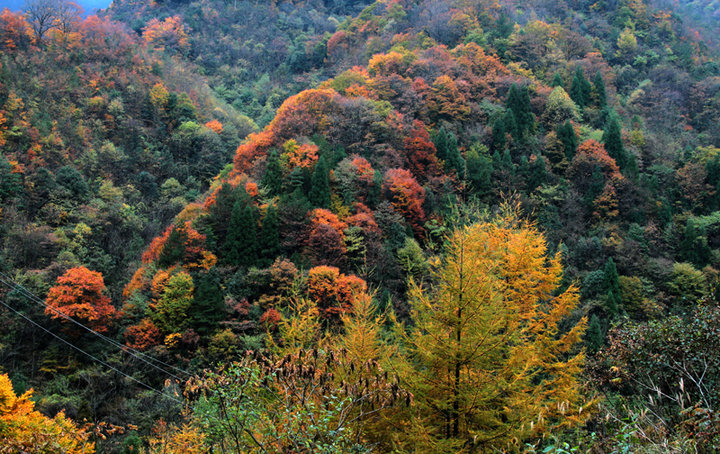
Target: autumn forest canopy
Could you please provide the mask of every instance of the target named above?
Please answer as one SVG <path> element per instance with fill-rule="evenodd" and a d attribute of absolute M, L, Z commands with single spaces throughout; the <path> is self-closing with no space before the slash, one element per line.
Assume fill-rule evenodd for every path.
<path fill-rule="evenodd" d="M 253 2 L 245 0 L 117 0 L 97 13 L 67 0 L 26 0 L 20 7 L 0 11 L 0 315 L 0 453 L 494 453 L 714 453 L 720 449 L 720 21 L 718 2 L 649 0 L 331 0 Z"/>

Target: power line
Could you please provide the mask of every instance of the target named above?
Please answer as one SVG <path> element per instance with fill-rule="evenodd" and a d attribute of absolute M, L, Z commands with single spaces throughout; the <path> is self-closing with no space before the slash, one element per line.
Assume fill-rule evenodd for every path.
<path fill-rule="evenodd" d="M 95 361 L 116 372 L 144 387 L 166 398 L 182 404 L 182 401 L 173 397 L 169 396 L 161 391 L 125 373 L 115 367 L 87 352 L 68 341 L 62 338 L 13 308 L 4 301 L 0 299 L 0 303 L 4 306 L 30 323 L 50 335 L 74 349 L 86 355 Z"/>
<path fill-rule="evenodd" d="M 48 308 L 63 318 L 81 327 L 96 336 L 156 369 L 182 382 L 180 377 L 151 362 L 152 361 L 189 376 L 193 376 L 190 372 L 166 363 L 161 360 L 154 358 L 126 345 L 124 345 L 96 331 L 57 309 L 47 304 L 23 286 L 0 271 L 0 282 L 10 288 L 18 290 L 27 299 L 46 308 Z"/>

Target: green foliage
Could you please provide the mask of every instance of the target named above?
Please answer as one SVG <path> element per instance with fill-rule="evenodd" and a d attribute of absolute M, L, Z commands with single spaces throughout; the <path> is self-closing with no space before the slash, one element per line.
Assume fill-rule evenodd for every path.
<path fill-rule="evenodd" d="M 571 99 L 573 100 L 578 107 L 583 108 L 589 105 L 591 99 L 592 89 L 590 82 L 586 79 L 582 67 L 578 66 L 575 71 L 572 82 L 569 94 Z"/>
<path fill-rule="evenodd" d="M 226 239 L 222 246 L 224 260 L 230 265 L 246 267 L 254 265 L 258 258 L 259 247 L 258 243 L 257 228 L 256 209 L 249 202 L 242 200 L 238 200 L 234 205 L 230 217 L 228 231 Z"/>
<path fill-rule="evenodd" d="M 630 166 L 630 160 L 623 144 L 620 124 L 616 114 L 614 112 L 609 115 L 603 134 L 602 141 L 608 153 L 616 162 L 621 171 L 626 171 Z"/>
<path fill-rule="evenodd" d="M 194 330 L 201 336 L 206 336 L 215 331 L 218 326 L 218 323 L 224 319 L 226 315 L 225 305 L 220 277 L 215 270 L 198 275 L 195 279 L 196 286 L 194 296 L 194 302 L 189 312 Z"/>
<path fill-rule="evenodd" d="M 331 198 L 329 179 L 329 168 L 325 157 L 323 154 L 317 162 L 314 169 L 311 181 L 311 188 L 307 198 L 314 207 L 328 208 L 330 206 Z"/>
<path fill-rule="evenodd" d="M 603 346 L 605 339 L 605 335 L 600 320 L 597 315 L 592 315 L 589 322 L 587 330 L 585 334 L 585 344 L 591 353 L 596 353 Z"/>
<path fill-rule="evenodd" d="M 284 176 L 283 172 L 277 151 L 273 150 L 268 154 L 266 170 L 262 178 L 261 184 L 268 190 L 269 195 L 276 195 L 280 194 L 283 187 L 283 180 Z"/>
<path fill-rule="evenodd" d="M 556 132 L 558 139 L 562 145 L 566 158 L 569 162 L 574 157 L 578 146 L 578 139 L 572 124 L 568 119 L 564 123 L 557 126 Z"/>
<path fill-rule="evenodd" d="M 151 313 L 152 319 L 156 326 L 164 333 L 169 334 L 182 332 L 190 323 L 188 316 L 194 300 L 194 285 L 192 277 L 187 272 L 180 272 L 171 276 L 167 281 Z"/>

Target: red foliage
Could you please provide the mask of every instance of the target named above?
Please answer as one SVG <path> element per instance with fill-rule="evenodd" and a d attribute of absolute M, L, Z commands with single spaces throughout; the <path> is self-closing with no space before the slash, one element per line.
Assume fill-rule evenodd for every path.
<path fill-rule="evenodd" d="M 125 341 L 126 345 L 137 350 L 143 351 L 160 344 L 163 339 L 162 332 L 154 325 L 152 321 L 146 318 L 142 320 L 139 324 L 128 327 L 124 333 Z"/>
<path fill-rule="evenodd" d="M 308 274 L 307 285 L 308 296 L 315 302 L 323 315 L 329 318 L 350 310 L 355 300 L 361 295 L 367 291 L 367 285 L 365 281 L 356 276 L 352 275 L 348 276 L 340 273 L 338 268 L 330 266 L 319 266 L 311 269 Z"/>
<path fill-rule="evenodd" d="M 411 171 L 396 168 L 387 170 L 383 184 L 383 189 L 394 208 L 400 212 L 409 223 L 415 234 L 420 238 L 424 238 L 424 230 L 423 226 L 425 218 L 425 214 L 422 205 L 425 199 L 425 192 L 412 175 Z"/>
<path fill-rule="evenodd" d="M 34 35 L 32 29 L 22 14 L 13 13 L 9 9 L 5 8 L 0 14 L 0 45 L 3 49 L 8 51 L 20 48 L 24 48 L 31 44 L 34 40 Z"/>
<path fill-rule="evenodd" d="M 57 279 L 57 285 L 51 288 L 47 296 L 45 313 L 53 318 L 57 318 L 69 323 L 61 314 L 74 318 L 81 322 L 86 323 L 93 329 L 99 332 L 107 332 L 110 324 L 116 315 L 116 310 L 112 305 L 109 297 L 104 294 L 106 287 L 101 273 L 92 271 L 85 267 L 77 267 L 70 269 Z"/>
<path fill-rule="evenodd" d="M 427 181 L 430 177 L 439 175 L 440 171 L 436 155 L 436 149 L 423 123 L 415 119 L 409 136 L 404 141 L 404 149 L 406 157 L 409 163 L 409 167 L 413 174 L 423 181 Z"/>
<path fill-rule="evenodd" d="M 601 169 L 606 178 L 622 178 L 618 167 L 615 161 L 607 152 L 602 144 L 592 139 L 588 139 L 578 147 L 577 153 L 568 169 L 569 174 L 574 178 L 589 181 L 593 170 L 597 165 Z"/>
<path fill-rule="evenodd" d="M 260 318 L 260 323 L 268 329 L 275 329 L 282 319 L 282 316 L 275 308 L 271 308 L 266 311 L 263 314 Z"/>
<path fill-rule="evenodd" d="M 144 266 L 140 266 L 135 272 L 129 283 L 128 283 L 123 290 L 123 298 L 126 299 L 133 295 L 135 292 L 146 290 L 149 286 L 150 282 L 145 274 L 147 270 Z"/>

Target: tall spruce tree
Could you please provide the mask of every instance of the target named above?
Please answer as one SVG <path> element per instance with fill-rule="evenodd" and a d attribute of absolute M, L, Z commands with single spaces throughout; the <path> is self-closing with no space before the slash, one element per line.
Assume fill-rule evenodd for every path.
<path fill-rule="evenodd" d="M 308 198 L 312 205 L 316 207 L 327 208 L 330 206 L 331 198 L 329 179 L 329 170 L 325 156 L 321 156 L 317 161 L 311 180 L 311 188 L 308 195 Z"/>
<path fill-rule="evenodd" d="M 574 74 L 569 94 L 572 100 L 581 108 L 586 107 L 589 103 L 591 98 L 592 88 L 588 80 L 587 80 L 581 67 L 578 66 Z"/>
<path fill-rule="evenodd" d="M 564 153 L 568 161 L 571 161 L 575 155 L 578 145 L 578 139 L 572 124 L 568 119 L 565 123 L 558 125 L 556 132 L 558 139 L 562 144 Z"/>
<path fill-rule="evenodd" d="M 219 276 L 215 270 L 211 269 L 210 271 L 198 275 L 194 280 L 196 284 L 193 305 L 190 307 L 189 314 L 192 320 L 192 325 L 195 331 L 202 336 L 206 336 L 212 333 L 218 327 L 218 323 L 224 318 L 225 306 L 223 294 Z"/>
<path fill-rule="evenodd" d="M 271 204 L 267 209 L 266 213 L 262 221 L 262 225 L 259 240 L 261 251 L 261 256 L 265 259 L 271 261 L 280 253 L 279 220 L 276 206 Z"/>
<path fill-rule="evenodd" d="M 508 93 L 506 106 L 513 114 L 515 122 L 516 133 L 512 136 L 519 140 L 527 131 L 533 130 L 534 125 L 534 119 L 532 114 L 529 93 L 527 86 L 523 86 L 519 89 L 516 84 L 513 84 Z M 508 124 L 506 122 L 506 131 L 513 133 L 508 128 Z"/>
<path fill-rule="evenodd" d="M 593 83 L 593 90 L 598 103 L 598 108 L 602 109 L 606 108 L 607 104 L 607 98 L 605 84 L 602 75 L 600 71 L 598 71 L 595 76 Z"/>
<path fill-rule="evenodd" d="M 505 121 L 504 117 L 502 118 L 497 118 L 493 124 L 492 133 L 492 151 L 503 151 L 507 144 L 506 132 L 505 125 Z"/>
<path fill-rule="evenodd" d="M 627 153 L 623 145 L 621 133 L 621 128 L 616 114 L 611 112 L 605 127 L 602 138 L 605 148 L 608 153 L 616 162 L 621 171 L 625 171 L 628 167 L 629 162 Z"/>
<path fill-rule="evenodd" d="M 227 237 L 222 247 L 222 257 L 226 263 L 231 265 L 247 267 L 256 263 L 258 256 L 258 243 L 255 210 L 252 205 L 242 200 L 238 200 L 233 207 L 231 215 Z"/>
<path fill-rule="evenodd" d="M 278 154 L 276 150 L 271 150 L 268 156 L 266 169 L 261 181 L 261 185 L 266 188 L 270 196 L 278 195 L 282 192 L 283 184 L 283 173 Z"/>
<path fill-rule="evenodd" d="M 563 87 L 563 82 L 562 78 L 559 73 L 555 73 L 555 74 L 551 83 L 551 87 Z"/>

